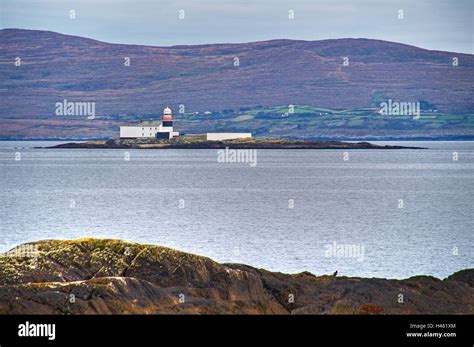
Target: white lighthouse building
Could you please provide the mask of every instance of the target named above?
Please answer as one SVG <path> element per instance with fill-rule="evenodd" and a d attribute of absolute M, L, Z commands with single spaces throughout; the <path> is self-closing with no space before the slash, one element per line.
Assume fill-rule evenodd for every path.
<path fill-rule="evenodd" d="M 166 107 L 163 112 L 163 115 L 160 122 L 154 121 L 145 121 L 141 122 L 136 125 L 126 126 L 120 126 L 120 138 L 126 139 L 149 138 L 170 139 L 174 137 L 179 136 L 179 132 L 173 131 L 173 125 L 174 119 L 170 108 Z"/>

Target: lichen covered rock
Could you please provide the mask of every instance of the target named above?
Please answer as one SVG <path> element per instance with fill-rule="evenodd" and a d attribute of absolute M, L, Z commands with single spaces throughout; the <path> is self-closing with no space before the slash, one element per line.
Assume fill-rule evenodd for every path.
<path fill-rule="evenodd" d="M 0 257 L 0 314 L 170 314 L 179 313 L 202 314 L 412 314 L 419 313 L 474 314 L 474 269 L 460 271 L 444 280 L 426 276 L 418 276 L 403 280 L 368 279 L 325 276 L 316 276 L 308 272 L 293 274 L 274 273 L 240 264 L 220 264 L 208 258 L 182 252 L 166 247 L 125 242 L 119 240 L 97 239 L 81 239 L 69 241 L 50 240 L 31 243 L 36 250 L 31 254 L 18 253 L 21 247 Z"/>

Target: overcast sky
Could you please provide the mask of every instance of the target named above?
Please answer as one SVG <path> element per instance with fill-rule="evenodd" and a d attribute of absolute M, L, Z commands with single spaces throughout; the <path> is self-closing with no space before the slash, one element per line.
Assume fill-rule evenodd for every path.
<path fill-rule="evenodd" d="M 2 28 L 42 29 L 97 39 L 108 42 L 167 46 L 171 45 L 231 42 L 246 42 L 282 38 L 312 40 L 353 37 L 372 38 L 405 43 L 430 49 L 470 53 L 474 52 L 473 32 L 474 10 L 474 0 L 305 0 L 262 0 L 258 1 L 238 0 L 70 0 L 0 0 L 0 24 Z M 76 10 L 76 19 L 69 19 L 70 10 Z M 294 10 L 294 19 L 289 19 L 289 10 Z M 184 10 L 184 19 L 179 18 L 180 10 Z M 403 11 L 403 19 L 399 19 L 399 9 Z"/>

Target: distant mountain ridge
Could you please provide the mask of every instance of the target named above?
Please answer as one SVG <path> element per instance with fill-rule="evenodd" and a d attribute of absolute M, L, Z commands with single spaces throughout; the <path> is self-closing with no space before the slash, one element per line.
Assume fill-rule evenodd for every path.
<path fill-rule="evenodd" d="M 474 56 L 468 54 L 432 51 L 398 43 L 367 39 L 336 39 L 316 41 L 277 40 L 232 44 L 214 44 L 162 47 L 105 43 L 91 39 L 45 31 L 14 29 L 2 29 L 0 33 L 0 73 L 2 77 L 0 119 L 57 119 L 54 113 L 54 104 L 63 100 L 96 102 L 97 117 L 114 116 L 127 120 L 126 115 L 157 115 L 166 104 L 176 110 L 183 104 L 187 112 L 198 112 L 261 106 L 305 105 L 337 109 L 350 109 L 374 107 L 382 100 L 421 101 L 444 113 L 468 114 L 474 112 Z M 21 58 L 21 66 L 15 66 L 15 60 Z M 454 57 L 460 62 L 458 66 L 453 66 Z M 130 57 L 130 67 L 123 64 Z M 346 57 L 350 66 L 343 64 Z"/>

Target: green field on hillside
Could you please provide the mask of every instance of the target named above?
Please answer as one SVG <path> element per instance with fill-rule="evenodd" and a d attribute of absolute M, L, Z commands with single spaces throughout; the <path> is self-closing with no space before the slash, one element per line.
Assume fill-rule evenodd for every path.
<path fill-rule="evenodd" d="M 258 136 L 317 136 L 322 133 L 335 134 L 342 136 L 349 134 L 365 134 L 377 136 L 395 136 L 402 133 L 406 136 L 413 134 L 417 136 L 429 136 L 433 134 L 474 134 L 474 115 L 447 114 L 431 111 L 421 111 L 418 120 L 411 116 L 381 115 L 376 108 L 354 109 L 332 109 L 303 105 L 295 105 L 291 108 L 286 106 L 248 108 L 237 110 L 226 110 L 201 113 L 176 114 L 176 125 L 185 126 L 187 131 L 228 131 L 251 132 Z"/>

